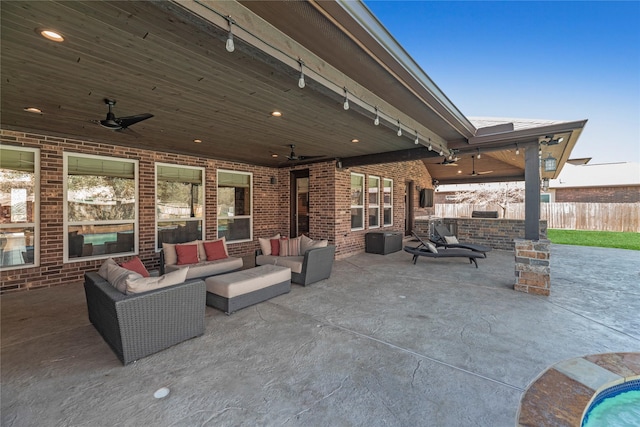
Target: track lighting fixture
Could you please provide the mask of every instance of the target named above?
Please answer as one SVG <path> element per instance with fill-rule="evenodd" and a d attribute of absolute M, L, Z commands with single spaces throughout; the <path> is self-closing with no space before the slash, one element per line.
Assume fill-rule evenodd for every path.
<path fill-rule="evenodd" d="M 398 125 L 397 136 L 402 136 L 402 133 L 400 121 L 399 120 L 397 121 Z"/>
<path fill-rule="evenodd" d="M 414 142 L 416 145 L 419 144 L 419 135 L 417 129 L 416 132 L 416 136 Z"/>
<path fill-rule="evenodd" d="M 232 25 L 234 21 L 232 20 L 230 16 L 227 16 L 227 20 L 229 25 L 229 29 L 228 36 L 226 42 L 226 50 L 229 52 L 233 52 L 235 49 L 232 30 Z"/>
<path fill-rule="evenodd" d="M 375 126 L 378 126 L 380 124 L 379 113 L 378 109 L 379 108 L 375 107 L 376 116 L 375 117 L 374 122 L 373 122 Z"/>
<path fill-rule="evenodd" d="M 348 92 L 346 88 L 344 88 L 344 101 L 343 106 L 344 110 L 348 110 L 349 108 L 348 96 Z"/>
<path fill-rule="evenodd" d="M 298 86 L 301 90 L 302 89 L 306 86 L 304 75 L 303 67 L 304 63 L 303 64 L 302 60 L 298 60 L 300 67 L 300 76 L 298 82 Z"/>

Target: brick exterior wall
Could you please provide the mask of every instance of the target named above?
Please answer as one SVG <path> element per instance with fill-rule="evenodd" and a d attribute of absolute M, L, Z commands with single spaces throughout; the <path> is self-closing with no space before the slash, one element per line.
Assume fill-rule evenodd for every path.
<path fill-rule="evenodd" d="M 227 245 L 231 256 L 250 256 L 258 247 L 257 238 L 277 234 L 288 235 L 290 219 L 290 171 L 296 169 L 309 169 L 310 181 L 310 237 L 317 239 L 325 238 L 337 246 L 336 257 L 340 258 L 364 251 L 366 229 L 351 233 L 350 224 L 350 171 L 393 179 L 393 226 L 376 230 L 404 231 L 404 194 L 407 181 L 413 181 L 416 186 L 431 188 L 431 178 L 422 162 L 418 161 L 353 168 L 349 171 L 336 169 L 334 161 L 284 168 L 272 168 L 99 143 L 87 141 L 5 130 L 0 130 L 0 143 L 9 145 L 39 148 L 41 153 L 40 190 L 40 266 L 0 271 L 0 293 L 47 287 L 82 281 L 84 272 L 97 270 L 105 259 L 95 259 L 63 263 L 63 219 L 62 215 L 63 193 L 63 152 L 70 152 L 139 160 L 139 248 L 138 255 L 148 269 L 159 269 L 159 255 L 155 249 L 155 162 L 205 168 L 205 239 L 216 239 L 217 184 L 217 169 L 253 172 L 253 241 Z M 433 208 L 418 209 L 419 192 L 414 191 L 415 215 L 433 215 Z M 118 262 L 125 261 L 128 257 L 113 257 Z M 271 177 L 276 177 L 276 184 L 271 184 Z"/>
<path fill-rule="evenodd" d="M 440 218 L 435 220 L 448 227 L 450 231 L 456 235 L 459 241 L 484 245 L 495 249 L 510 250 L 514 250 L 514 240 L 524 238 L 524 220 L 510 219 L 459 218 Z M 416 230 L 419 235 L 428 236 L 430 231 L 430 220 L 425 218 L 416 219 Z M 547 239 L 547 220 L 540 220 L 540 239 Z"/>
<path fill-rule="evenodd" d="M 592 203 L 636 203 L 640 202 L 640 186 L 613 186 L 609 187 L 591 187 L 569 188 L 555 188 L 555 202 L 569 202 Z"/>

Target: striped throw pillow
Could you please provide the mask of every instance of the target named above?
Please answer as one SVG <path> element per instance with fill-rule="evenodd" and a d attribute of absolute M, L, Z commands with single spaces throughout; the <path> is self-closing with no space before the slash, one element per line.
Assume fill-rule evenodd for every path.
<path fill-rule="evenodd" d="M 300 237 L 297 238 L 287 239 L 280 239 L 280 256 L 300 256 Z"/>

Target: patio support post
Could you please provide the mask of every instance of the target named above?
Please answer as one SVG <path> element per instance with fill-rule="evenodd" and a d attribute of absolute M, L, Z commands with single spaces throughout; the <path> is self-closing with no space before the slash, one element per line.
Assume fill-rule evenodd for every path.
<path fill-rule="evenodd" d="M 540 215 L 540 173 L 538 147 L 532 144 L 526 147 L 525 152 L 525 234 L 524 238 L 528 240 L 538 240 L 540 233 L 539 229 Z"/>
<path fill-rule="evenodd" d="M 531 144 L 526 147 L 525 152 L 525 239 L 515 239 L 515 279 L 514 290 L 539 295 L 550 295 L 550 242 L 545 239 L 540 239 L 540 181 L 539 155 L 537 145 Z"/>

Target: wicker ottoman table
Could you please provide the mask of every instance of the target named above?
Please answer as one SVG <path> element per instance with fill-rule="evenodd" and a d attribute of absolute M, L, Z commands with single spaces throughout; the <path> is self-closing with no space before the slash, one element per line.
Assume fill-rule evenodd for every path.
<path fill-rule="evenodd" d="M 206 304 L 230 314 L 238 310 L 249 306 L 289 292 L 291 288 L 291 270 L 287 267 L 272 265 L 265 265 L 226 274 L 213 276 L 205 279 L 206 289 Z"/>

